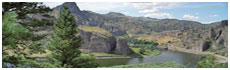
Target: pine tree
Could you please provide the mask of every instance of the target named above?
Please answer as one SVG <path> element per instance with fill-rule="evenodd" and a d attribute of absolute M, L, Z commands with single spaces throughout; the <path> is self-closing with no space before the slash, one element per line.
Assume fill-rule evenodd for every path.
<path fill-rule="evenodd" d="M 57 17 L 57 21 L 53 27 L 53 31 L 52 32 L 50 41 L 48 45 L 47 45 L 49 49 L 52 53 L 47 57 L 51 62 L 53 64 L 58 66 L 56 67 L 95 67 L 95 63 L 89 61 L 93 60 L 94 59 L 84 58 L 80 57 L 81 52 L 80 52 L 79 48 L 83 42 L 82 38 L 77 34 L 78 32 L 77 26 L 76 24 L 75 17 L 68 11 L 68 7 L 64 6 L 62 11 L 60 13 L 58 19 Z M 82 64 L 86 65 L 87 66 L 79 65 Z M 80 62 L 82 63 L 77 63 Z"/>
<path fill-rule="evenodd" d="M 42 4 L 44 3 L 41 2 L 4 2 L 2 3 L 3 5 L 2 4 L 3 8 L 2 6 L 3 10 L 2 12 L 4 16 L 5 12 L 11 12 L 13 11 L 17 13 L 18 14 L 17 18 L 19 19 L 23 19 L 26 18 L 27 13 L 28 14 L 45 13 L 48 11 L 50 11 L 52 10 L 48 7 Z"/>
<path fill-rule="evenodd" d="M 33 54 L 38 53 L 43 51 L 40 45 L 34 44 L 22 43 L 22 41 L 29 37 L 31 37 L 33 34 L 30 33 L 28 29 L 25 28 L 21 25 L 16 23 L 17 19 L 17 14 L 14 12 L 5 12 L 4 16 L 3 17 L 3 24 L 2 31 L 3 29 L 2 36 L 3 36 L 2 41 L 2 66 L 5 67 L 51 67 L 53 66 L 48 63 L 43 63 L 39 62 L 35 59 L 32 59 L 30 56 Z"/>
<path fill-rule="evenodd" d="M 19 40 L 26 37 L 30 35 L 29 31 L 25 28 L 18 24 L 16 24 L 16 22 L 17 18 L 16 20 L 17 14 L 14 12 L 6 12 L 4 16 L 3 17 L 3 23 L 2 32 L 3 30 L 2 34 L 3 36 L 2 40 L 3 50 L 2 48 L 3 55 L 2 53 L 3 57 L 3 67 L 6 67 L 6 63 L 10 63 L 16 65 L 14 66 L 18 66 L 24 61 L 21 59 L 25 58 L 19 54 L 22 52 L 18 51 L 25 48 L 18 48 L 18 46 L 17 45 Z M 11 55 L 7 52 L 8 50 L 12 51 L 15 55 Z"/>
<path fill-rule="evenodd" d="M 27 14 L 37 14 L 35 13 L 43 14 L 46 12 L 51 11 L 51 10 L 43 5 L 40 5 L 43 3 L 38 3 L 32 2 L 34 3 L 28 2 L 4 2 L 3 5 L 3 10 L 2 12 L 4 16 L 3 15 L 2 40 L 2 48 L 3 55 L 2 53 L 3 61 L 3 67 L 26 67 L 24 66 L 31 67 L 40 67 L 51 66 L 46 64 L 42 66 L 40 66 L 41 64 L 36 61 L 36 59 L 31 58 L 31 55 L 39 53 L 43 53 L 45 52 L 44 49 L 38 41 L 39 40 L 43 39 L 44 36 L 37 35 L 28 28 L 35 29 L 38 25 L 44 26 L 43 24 L 47 22 L 38 22 L 34 21 L 36 22 L 33 21 L 37 19 L 30 20 L 33 18 L 28 18 Z M 30 24 L 29 24 L 25 22 L 18 22 L 21 21 L 28 21 L 28 19 Z M 12 64 L 9 66 L 7 66 L 7 64 Z M 23 25 L 23 24 L 27 24 L 28 25 Z"/>

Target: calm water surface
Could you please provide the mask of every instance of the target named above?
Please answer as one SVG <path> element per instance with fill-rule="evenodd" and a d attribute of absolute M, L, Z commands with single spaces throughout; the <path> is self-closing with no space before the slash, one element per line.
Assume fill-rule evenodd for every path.
<path fill-rule="evenodd" d="M 97 63 L 98 62 L 100 66 L 107 66 L 120 65 L 135 64 L 145 63 L 154 62 L 170 62 L 174 61 L 182 65 L 190 65 L 187 67 L 191 67 L 189 68 L 195 67 L 196 63 L 203 57 L 200 55 L 199 55 L 188 53 L 176 51 L 164 50 L 161 51 L 163 52 L 159 55 L 155 56 L 149 56 L 141 58 L 119 58 L 103 59 L 97 59 Z"/>

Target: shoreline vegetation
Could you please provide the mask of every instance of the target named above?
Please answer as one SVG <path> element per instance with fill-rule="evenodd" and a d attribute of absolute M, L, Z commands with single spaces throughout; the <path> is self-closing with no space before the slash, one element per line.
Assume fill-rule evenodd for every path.
<path fill-rule="evenodd" d="M 157 63 L 151 62 L 153 63 L 148 63 L 136 64 L 122 65 L 118 65 L 106 67 L 98 67 L 101 68 L 184 68 L 187 66 L 183 66 L 179 64 L 176 62 L 171 62 Z"/>
<path fill-rule="evenodd" d="M 156 56 L 161 54 L 161 51 L 157 50 L 152 50 L 154 51 L 148 50 L 147 50 L 143 53 L 145 54 L 140 54 L 139 51 L 141 49 L 137 48 L 130 48 L 135 52 L 133 54 L 127 55 L 114 54 L 106 53 L 100 53 L 96 52 L 86 53 L 81 54 L 83 55 L 87 55 L 85 56 L 92 54 L 97 57 L 95 58 L 98 59 L 102 59 L 117 58 L 131 58 L 140 57 L 138 58 L 149 56 Z M 82 49 L 81 51 L 83 51 Z"/>

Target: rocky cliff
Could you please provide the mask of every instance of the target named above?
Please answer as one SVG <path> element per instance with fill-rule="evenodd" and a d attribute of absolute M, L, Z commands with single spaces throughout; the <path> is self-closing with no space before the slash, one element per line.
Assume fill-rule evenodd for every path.
<path fill-rule="evenodd" d="M 132 54 L 133 52 L 128 46 L 126 40 L 124 39 L 118 39 L 111 35 L 106 35 L 102 36 L 102 34 L 97 33 L 99 32 L 91 32 L 84 30 L 80 30 L 80 36 L 83 38 L 84 42 L 84 43 L 81 48 L 84 49 L 91 50 L 89 51 L 96 52 L 111 53 L 122 54 L 129 55 L 127 54 Z"/>
<path fill-rule="evenodd" d="M 177 31 L 172 34 L 172 33 L 167 35 L 167 33 L 162 35 L 166 35 L 167 36 L 172 35 L 177 38 L 177 40 L 172 42 L 173 43 L 167 43 L 167 45 L 160 45 L 165 47 L 165 46 L 169 48 L 170 49 L 182 49 L 196 51 L 200 52 L 209 51 L 217 53 L 221 53 L 222 55 L 227 56 L 228 50 L 227 51 L 228 45 L 228 22 L 227 20 L 223 20 L 223 21 L 216 23 L 212 23 L 216 25 L 217 26 L 209 28 L 205 28 L 187 29 Z"/>

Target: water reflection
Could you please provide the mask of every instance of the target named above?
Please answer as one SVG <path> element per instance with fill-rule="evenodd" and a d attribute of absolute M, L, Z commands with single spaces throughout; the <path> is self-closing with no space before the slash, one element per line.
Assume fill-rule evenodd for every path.
<path fill-rule="evenodd" d="M 170 62 L 174 61 L 182 65 L 190 65 L 187 67 L 194 67 L 196 63 L 200 60 L 202 56 L 194 54 L 187 53 L 175 51 L 163 50 L 161 54 L 157 56 L 150 56 L 142 58 L 120 58 L 104 59 L 98 59 L 97 62 L 102 66 L 108 66 L 119 65 L 134 64 L 146 63 L 153 62 Z"/>

